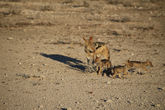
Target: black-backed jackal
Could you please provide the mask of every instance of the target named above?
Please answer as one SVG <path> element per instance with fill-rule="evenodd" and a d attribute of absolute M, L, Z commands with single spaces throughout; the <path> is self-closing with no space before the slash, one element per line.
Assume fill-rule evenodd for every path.
<path fill-rule="evenodd" d="M 102 59 L 109 60 L 110 60 L 110 55 L 108 47 L 106 46 L 104 42 L 95 42 L 93 41 L 93 37 L 88 38 L 90 39 L 85 39 L 83 36 L 83 40 L 85 41 L 84 46 L 85 47 L 84 50 L 86 54 L 87 62 L 87 63 L 89 66 L 90 71 L 95 71 L 94 68 L 94 61 L 97 56 L 101 61 Z"/>
<path fill-rule="evenodd" d="M 132 61 L 128 60 L 126 63 L 127 67 L 130 68 L 134 67 L 137 68 L 141 69 L 141 68 L 146 71 L 148 71 L 147 68 L 148 67 L 153 67 L 152 62 L 148 60 L 144 61 L 146 62 L 136 61 Z"/>
<path fill-rule="evenodd" d="M 97 66 L 96 65 L 97 74 L 101 74 L 101 72 L 103 76 L 104 75 L 103 72 L 103 70 L 107 69 L 105 70 L 107 70 L 111 68 L 112 66 L 111 61 L 107 59 L 101 59 L 98 57 L 96 57 L 94 61 L 94 62 Z"/>
<path fill-rule="evenodd" d="M 121 77 L 128 74 L 128 69 L 126 65 L 123 66 L 114 66 L 112 69 L 112 77 L 115 78 L 116 78 L 117 75 L 119 78 L 123 78 Z"/>
<path fill-rule="evenodd" d="M 110 55 L 108 47 L 104 44 L 106 43 L 100 42 L 93 42 L 93 37 L 88 38 L 90 39 L 85 39 L 83 36 L 83 39 L 85 42 L 84 48 L 85 46 L 84 52 L 85 50 L 87 57 L 86 55 L 87 59 L 87 63 L 90 64 L 94 63 L 94 59 L 97 57 L 101 58 L 99 59 L 104 59 L 109 60 L 110 59 Z"/>

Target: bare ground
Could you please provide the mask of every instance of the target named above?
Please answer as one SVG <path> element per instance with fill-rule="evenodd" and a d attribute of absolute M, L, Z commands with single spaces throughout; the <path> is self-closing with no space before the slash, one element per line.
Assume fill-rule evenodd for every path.
<path fill-rule="evenodd" d="M 134 3 L 129 0 L 89 0 L 83 1 L 79 0 L 75 1 L 71 0 L 41 0 L 31 0 L 27 1 L 19 0 L 4 0 L 0 2 L 0 109 L 3 110 L 85 110 L 165 110 L 165 24 L 165 5 L 163 0 L 134 0 Z M 129 73 L 129 77 L 125 79 L 113 79 L 109 77 L 103 77 L 86 71 L 87 67 L 82 37 L 94 36 L 95 41 L 101 41 L 106 42 L 111 54 L 111 60 L 113 65 L 122 65 L 128 59 L 133 60 L 144 61 L 148 59 L 152 61 L 154 67 L 150 68 L 148 72 L 141 70 L 140 71 L 145 74 L 137 74 L 137 71 Z M 14 2 L 7 2 L 9 1 L 16 1 Z"/>

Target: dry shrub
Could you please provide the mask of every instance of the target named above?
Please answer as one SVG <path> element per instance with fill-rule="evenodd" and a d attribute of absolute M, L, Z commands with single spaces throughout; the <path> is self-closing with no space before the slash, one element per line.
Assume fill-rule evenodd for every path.
<path fill-rule="evenodd" d="M 41 6 L 40 10 L 43 11 L 53 11 L 53 7 L 49 5 L 43 5 L 45 6 Z"/>
<path fill-rule="evenodd" d="M 64 4 L 73 3 L 73 0 L 64 0 L 63 2 Z"/>
<path fill-rule="evenodd" d="M 114 4 L 112 5 L 122 4 L 123 3 L 122 0 L 106 0 L 108 4 Z"/>
<path fill-rule="evenodd" d="M 106 0 L 107 4 L 117 5 L 121 4 L 125 7 L 132 7 L 134 5 L 131 3 L 134 3 L 130 1 L 132 0 L 128 1 L 130 0 Z"/>

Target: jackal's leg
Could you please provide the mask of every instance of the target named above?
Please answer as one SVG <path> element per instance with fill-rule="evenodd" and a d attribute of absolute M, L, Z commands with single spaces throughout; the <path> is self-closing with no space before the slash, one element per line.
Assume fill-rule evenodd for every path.
<path fill-rule="evenodd" d="M 99 75 L 100 74 L 102 73 L 102 67 L 100 67 Z"/>
<path fill-rule="evenodd" d="M 144 66 L 142 66 L 143 69 L 148 72 L 148 69 Z"/>
<path fill-rule="evenodd" d="M 91 73 L 95 71 L 95 70 L 94 66 L 90 65 L 91 66 L 88 66 L 89 73 L 90 71 Z"/>
<path fill-rule="evenodd" d="M 88 71 L 90 72 L 94 72 L 95 70 L 94 66 L 92 64 L 92 60 L 88 58 L 87 59 Z"/>
<path fill-rule="evenodd" d="M 141 73 L 140 68 L 138 68 L 138 73 Z"/>
<path fill-rule="evenodd" d="M 98 75 L 99 70 L 99 66 L 96 66 L 96 71 Z"/>
<path fill-rule="evenodd" d="M 87 63 L 89 66 L 90 61 L 91 60 L 87 58 Z"/>
<path fill-rule="evenodd" d="M 114 70 L 114 72 L 112 76 L 113 79 L 116 78 L 117 74 Z"/>
<path fill-rule="evenodd" d="M 102 76 L 109 76 L 109 73 L 108 68 L 103 68 L 102 71 Z"/>
<path fill-rule="evenodd" d="M 125 68 L 124 69 L 123 75 L 127 75 L 128 74 L 128 70 L 129 69 Z"/>
<path fill-rule="evenodd" d="M 98 75 L 100 71 L 100 67 L 98 65 L 97 67 L 97 75 Z"/>
<path fill-rule="evenodd" d="M 118 76 L 121 80 L 122 76 L 121 78 L 121 74 L 122 73 L 118 74 Z"/>
<path fill-rule="evenodd" d="M 114 80 L 116 77 L 115 73 L 112 77 Z"/>
<path fill-rule="evenodd" d="M 130 76 L 130 74 L 125 74 L 127 75 L 123 74 L 123 78 L 129 78 Z"/>
<path fill-rule="evenodd" d="M 101 74 L 102 70 L 102 66 L 101 68 L 100 65 L 97 73 L 98 75 Z"/>
<path fill-rule="evenodd" d="M 129 77 L 128 70 L 127 66 L 124 70 L 123 74 L 123 78 L 125 78 Z"/>

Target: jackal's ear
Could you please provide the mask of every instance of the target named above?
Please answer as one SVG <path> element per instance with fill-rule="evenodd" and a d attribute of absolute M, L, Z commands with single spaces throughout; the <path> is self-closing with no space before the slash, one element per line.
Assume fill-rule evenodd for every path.
<path fill-rule="evenodd" d="M 126 61 L 129 62 L 131 61 L 130 58 Z"/>
<path fill-rule="evenodd" d="M 83 39 L 85 41 L 87 41 L 84 36 Z"/>
<path fill-rule="evenodd" d="M 93 37 L 92 36 L 88 39 L 92 42 L 93 41 Z"/>

